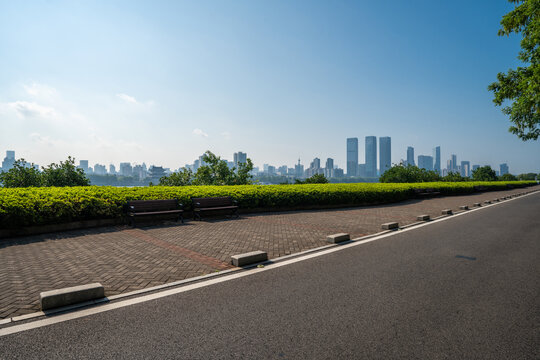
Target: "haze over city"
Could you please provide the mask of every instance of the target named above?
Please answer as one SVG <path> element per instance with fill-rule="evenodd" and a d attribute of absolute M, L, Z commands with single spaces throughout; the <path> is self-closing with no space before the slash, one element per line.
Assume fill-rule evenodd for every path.
<path fill-rule="evenodd" d="M 501 17 L 513 7 L 505 1 L 482 1 L 468 2 L 395 1 L 343 3 L 301 2 L 254 3 L 249 1 L 205 4 L 198 2 L 122 2 L 78 3 L 66 1 L 30 2 L 0 2 L 0 66 L 7 71 L 0 72 L 0 154 L 14 149 L 18 156 L 43 165 L 66 159 L 68 155 L 102 164 L 125 162 L 155 164 L 175 169 L 190 163 L 208 149 L 230 161 L 234 152 L 245 151 L 260 168 L 264 163 L 293 166 L 300 157 L 305 165 L 315 158 L 333 158 L 337 166 L 346 168 L 345 138 L 372 136 L 392 138 L 392 164 L 406 158 L 407 146 L 414 146 L 416 155 L 431 154 L 434 146 L 441 146 L 441 158 L 444 163 L 452 153 L 475 164 L 486 164 L 496 168 L 502 163 L 509 163 L 511 173 L 540 172 L 540 142 L 523 142 L 508 132 L 509 120 L 492 102 L 492 94 L 486 90 L 498 72 L 521 65 L 515 57 L 519 50 L 519 37 L 497 37 Z M 364 148 L 359 146 L 359 158 L 364 158 Z"/>

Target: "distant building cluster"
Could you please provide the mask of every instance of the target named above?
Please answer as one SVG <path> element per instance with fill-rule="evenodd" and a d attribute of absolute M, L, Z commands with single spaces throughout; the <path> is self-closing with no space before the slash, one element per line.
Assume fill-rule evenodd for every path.
<path fill-rule="evenodd" d="M 359 163 L 359 142 L 357 137 L 346 139 L 346 170 L 339 168 L 332 158 L 327 158 L 323 165 L 321 159 L 317 157 L 310 162 L 309 167 L 305 167 L 300 160 L 292 167 L 282 165 L 277 167 L 269 164 L 264 164 L 262 169 L 255 166 L 251 172 L 252 176 L 284 176 L 291 179 L 310 177 L 314 175 L 321 174 L 328 178 L 356 177 L 363 178 L 376 178 L 392 167 L 391 159 L 392 151 L 390 137 L 378 137 L 379 146 L 377 149 L 377 136 L 365 136 L 365 158 L 363 163 Z M 443 176 L 453 173 L 457 173 L 464 177 L 471 177 L 473 171 L 481 166 L 476 164 L 471 166 L 470 161 L 463 160 L 458 163 L 457 155 L 452 154 L 446 164 L 446 168 L 441 168 L 441 146 L 434 147 L 431 155 L 419 155 L 415 161 L 414 147 L 408 146 L 406 152 L 406 160 L 400 160 L 403 165 L 413 165 L 423 169 L 434 171 Z M 131 177 L 138 180 L 150 179 L 155 180 L 172 172 L 170 168 L 153 165 L 149 167 L 144 163 L 140 164 L 133 164 L 129 162 L 120 162 L 118 169 L 113 163 L 107 167 L 102 164 L 95 164 L 91 167 L 88 160 L 80 160 L 78 166 L 88 175 L 112 175 L 124 177 Z M 1 164 L 0 171 L 7 171 L 13 167 L 16 160 L 15 151 L 7 150 L 6 155 Z M 233 154 L 233 161 L 225 160 L 230 168 L 238 168 L 240 164 L 247 162 L 247 153 L 239 151 Z M 186 164 L 185 167 L 195 172 L 202 166 L 206 165 L 201 154 L 192 164 Z M 497 175 L 509 174 L 509 166 L 504 162 L 496 171 Z"/>

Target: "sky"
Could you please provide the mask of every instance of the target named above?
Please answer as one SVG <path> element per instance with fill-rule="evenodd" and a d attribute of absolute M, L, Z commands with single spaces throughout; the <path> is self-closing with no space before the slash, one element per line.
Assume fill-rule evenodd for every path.
<path fill-rule="evenodd" d="M 7 150 L 16 150 L 16 156 L 41 165 L 64 160 L 69 156 L 89 160 L 90 165 L 125 162 L 153 164 L 175 169 L 191 163 L 207 149 L 231 161 L 234 152 L 243 151 L 260 167 L 264 164 L 291 166 L 300 159 L 306 166 L 317 156 L 324 162 L 330 156 L 339 167 L 346 168 L 346 137 L 360 138 L 360 163 L 364 158 L 364 136 L 392 137 L 392 163 L 405 159 L 407 146 L 414 146 L 416 155 L 431 155 L 434 146 L 440 146 L 443 167 L 451 154 L 475 164 L 498 166 L 508 162 L 511 173 L 540 172 L 540 141 L 524 142 L 508 132 L 509 120 L 494 104 L 487 86 L 496 79 L 496 73 L 518 66 L 519 36 L 497 37 L 501 17 L 514 7 L 505 0 L 474 0 L 434 1 L 430 0 L 328 1 L 118 1 L 0 0 L 0 156 Z"/>

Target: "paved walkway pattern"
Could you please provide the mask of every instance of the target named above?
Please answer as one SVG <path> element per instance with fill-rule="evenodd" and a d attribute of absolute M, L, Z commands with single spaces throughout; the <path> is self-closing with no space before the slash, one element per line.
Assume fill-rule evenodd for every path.
<path fill-rule="evenodd" d="M 0 240 L 0 319 L 39 311 L 39 292 L 95 282 L 103 283 L 107 297 L 231 268 L 230 259 L 231 255 L 257 250 L 267 251 L 270 259 L 326 245 L 326 235 L 343 232 L 350 233 L 352 238 L 379 232 L 382 223 L 396 221 L 403 225 L 416 222 L 416 215 L 427 214 L 435 217 L 440 215 L 442 209 L 458 210 L 461 205 L 469 205 L 538 188 L 529 188 L 462 196 L 442 197 L 420 200 L 414 200 L 388 205 L 329 210 L 302 211 L 243 215 L 238 219 L 219 218 L 203 221 L 188 221 L 182 225 L 176 223 L 155 225 L 141 228 L 117 227 L 89 229 Z"/>

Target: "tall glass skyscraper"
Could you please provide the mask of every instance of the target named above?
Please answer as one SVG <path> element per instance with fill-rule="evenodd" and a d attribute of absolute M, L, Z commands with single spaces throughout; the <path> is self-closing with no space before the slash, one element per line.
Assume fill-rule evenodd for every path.
<path fill-rule="evenodd" d="M 441 163 L 440 146 L 438 146 L 433 149 L 433 153 L 434 165 L 433 170 L 437 172 L 440 176 L 441 174 Z"/>
<path fill-rule="evenodd" d="M 407 149 L 407 165 L 415 166 L 414 153 L 414 148 L 410 146 Z"/>
<path fill-rule="evenodd" d="M 391 167 L 391 137 L 379 137 L 379 170 L 381 175 Z"/>
<path fill-rule="evenodd" d="M 357 176 L 358 162 L 358 138 L 347 138 L 347 176 L 351 177 L 352 176 Z"/>
<path fill-rule="evenodd" d="M 432 156 L 420 155 L 418 157 L 418 167 L 422 169 L 425 169 L 430 171 L 433 170 L 433 158 Z"/>
<path fill-rule="evenodd" d="M 366 177 L 377 177 L 377 138 L 374 136 L 365 136 L 365 157 Z"/>

